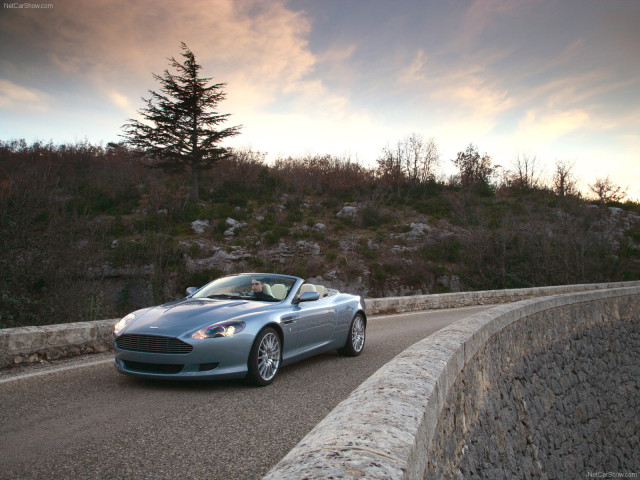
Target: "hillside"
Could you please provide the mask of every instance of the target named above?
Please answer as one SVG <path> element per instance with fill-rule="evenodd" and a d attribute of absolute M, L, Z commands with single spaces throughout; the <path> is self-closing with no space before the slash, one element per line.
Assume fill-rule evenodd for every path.
<path fill-rule="evenodd" d="M 294 274 L 347 291 L 371 297 L 640 279 L 640 206 L 635 203 L 594 204 L 577 196 L 561 196 L 544 187 L 518 188 L 511 183 L 483 183 L 465 186 L 452 181 L 412 182 L 402 177 L 392 180 L 350 161 L 327 156 L 281 160 L 269 166 L 260 153 L 242 152 L 202 176 L 199 204 L 190 204 L 186 177 L 143 168 L 123 147 L 112 145 L 105 149 L 87 144 L 64 146 L 0 142 L 0 286 L 0 328 L 117 317 L 133 309 L 178 298 L 188 286 L 199 286 L 221 274 L 244 271 L 271 271 Z"/>

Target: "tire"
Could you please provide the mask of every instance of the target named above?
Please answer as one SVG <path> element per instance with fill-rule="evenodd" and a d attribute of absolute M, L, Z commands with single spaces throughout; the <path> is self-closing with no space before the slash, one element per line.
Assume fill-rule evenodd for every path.
<path fill-rule="evenodd" d="M 260 332 L 256 338 L 249 355 L 247 381 L 251 384 L 257 386 L 265 386 L 270 384 L 274 379 L 280 367 L 282 355 L 282 343 L 278 334 L 273 328 L 267 327 Z"/>
<path fill-rule="evenodd" d="M 364 348 L 366 336 L 366 324 L 363 316 L 361 313 L 357 313 L 352 320 L 349 330 L 346 343 L 344 347 L 338 350 L 339 354 L 346 356 L 354 357 L 360 355 Z"/>

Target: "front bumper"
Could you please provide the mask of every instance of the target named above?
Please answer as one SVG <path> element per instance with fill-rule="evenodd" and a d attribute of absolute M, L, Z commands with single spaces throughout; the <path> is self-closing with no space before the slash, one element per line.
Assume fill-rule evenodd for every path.
<path fill-rule="evenodd" d="M 252 335 L 238 335 L 228 338 L 215 338 L 187 341 L 194 348 L 188 353 L 157 353 L 129 350 L 119 348 L 114 338 L 115 367 L 118 372 L 142 378 L 186 380 L 209 380 L 231 378 L 244 378 L 247 373 L 247 363 L 252 344 Z"/>

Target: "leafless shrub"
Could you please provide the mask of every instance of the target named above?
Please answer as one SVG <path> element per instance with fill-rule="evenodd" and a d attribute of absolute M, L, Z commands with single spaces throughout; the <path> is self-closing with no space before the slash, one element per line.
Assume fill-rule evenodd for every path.
<path fill-rule="evenodd" d="M 619 186 L 613 183 L 609 176 L 602 178 L 597 178 L 595 182 L 589 185 L 590 190 L 594 193 L 601 204 L 606 204 L 612 202 L 618 202 L 622 200 L 626 197 L 626 190 Z"/>
<path fill-rule="evenodd" d="M 373 173 L 348 157 L 337 157 L 330 155 L 309 155 L 301 158 L 290 157 L 277 159 L 272 169 L 273 173 L 284 183 L 289 185 L 298 192 L 306 189 L 310 191 L 319 191 L 331 193 L 343 193 L 373 182 Z"/>

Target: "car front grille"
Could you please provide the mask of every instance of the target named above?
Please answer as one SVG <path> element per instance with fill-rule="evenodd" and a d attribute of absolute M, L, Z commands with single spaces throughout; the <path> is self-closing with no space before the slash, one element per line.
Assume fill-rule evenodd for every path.
<path fill-rule="evenodd" d="M 124 361 L 123 363 L 128 370 L 138 371 L 148 373 L 153 373 L 176 374 L 180 372 L 183 369 L 184 365 L 180 364 L 155 364 L 139 362 L 129 361 Z"/>
<path fill-rule="evenodd" d="M 153 353 L 180 354 L 186 354 L 191 352 L 194 347 L 176 338 L 151 335 L 129 334 L 124 334 L 116 339 L 116 344 L 118 348 L 126 350 Z"/>

